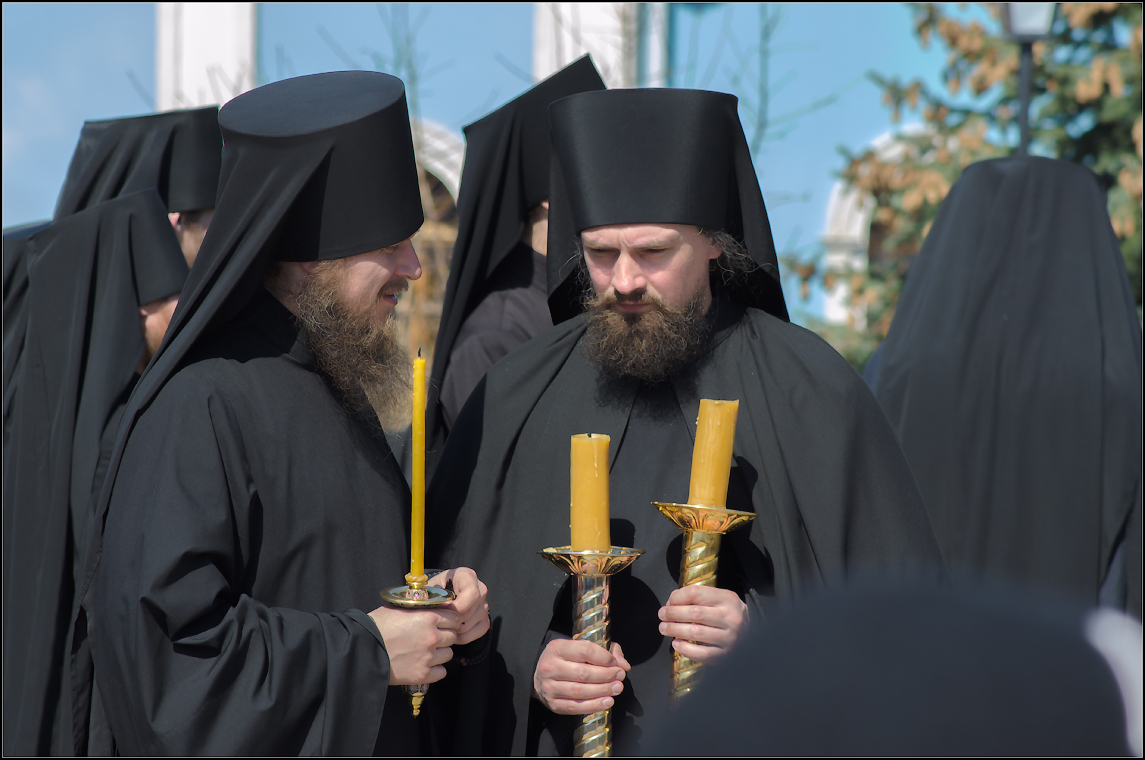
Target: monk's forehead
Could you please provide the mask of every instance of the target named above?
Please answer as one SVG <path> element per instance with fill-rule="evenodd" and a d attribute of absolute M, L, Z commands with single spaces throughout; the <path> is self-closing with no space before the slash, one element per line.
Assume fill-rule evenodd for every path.
<path fill-rule="evenodd" d="M 627 246 L 638 247 L 661 244 L 675 244 L 685 238 L 688 231 L 694 232 L 696 228 L 684 225 L 662 224 L 623 224 L 604 226 L 586 229 L 582 233 L 582 237 L 587 245 L 611 245 L 623 244 Z"/>

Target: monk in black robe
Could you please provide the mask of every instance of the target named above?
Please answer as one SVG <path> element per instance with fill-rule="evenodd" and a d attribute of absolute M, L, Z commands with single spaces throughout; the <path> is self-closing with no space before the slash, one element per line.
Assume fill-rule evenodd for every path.
<path fill-rule="evenodd" d="M 442 451 L 448 432 L 473 389 L 488 369 L 506 354 L 552 326 L 547 304 L 546 264 L 551 133 L 547 109 L 552 101 L 575 93 L 606 89 L 590 59 L 586 55 L 484 118 L 464 128 L 467 144 L 458 209 L 458 228 L 436 344 L 427 407 L 427 446 L 431 465 Z"/>
<path fill-rule="evenodd" d="M 1141 617 L 1142 333 L 1122 255 L 1106 209 L 1106 192 L 1088 168 L 1035 156 L 988 160 L 968 167 L 944 201 L 903 290 L 888 336 L 880 351 L 875 393 L 897 434 L 924 497 L 943 556 L 952 572 L 990 575 L 1112 606 Z"/>
<path fill-rule="evenodd" d="M 867 565 L 937 568 L 941 562 L 923 506 L 894 436 L 868 389 L 843 359 L 818 337 L 788 322 L 769 225 L 733 96 L 689 90 L 620 90 L 586 93 L 559 100 L 550 107 L 554 141 L 548 259 L 550 308 L 557 326 L 506 357 L 485 375 L 456 422 L 431 488 L 432 522 L 455 527 L 444 554 L 451 562 L 463 558 L 500 589 L 495 605 L 495 648 L 490 656 L 485 752 L 569 754 L 580 715 L 612 707 L 616 751 L 637 753 L 644 725 L 667 708 L 672 649 L 705 663 L 719 659 L 778 598 L 794 596 Z M 647 553 L 612 581 L 612 652 L 585 641 L 571 641 L 571 602 L 567 577 L 535 555 L 538 549 L 569 544 L 569 436 L 587 432 L 609 434 L 612 544 L 643 548 Z M 741 400 L 727 507 L 757 513 L 750 528 L 727 535 L 720 555 L 719 588 L 677 588 L 682 534 L 650 502 L 685 502 L 700 398 Z"/>
<path fill-rule="evenodd" d="M 192 265 L 212 216 L 221 163 L 222 140 L 218 125 L 218 107 L 211 107 L 91 122 L 84 125 L 56 204 L 54 223 L 102 202 L 151 188 L 156 190 L 167 210 L 188 267 Z M 4 407 L 4 435 L 7 440 L 14 389 L 11 383 L 22 353 L 26 319 L 24 308 L 27 278 L 26 240 L 47 222 L 4 231 L 3 296 L 4 336 L 3 365 Z"/>
<path fill-rule="evenodd" d="M 60 754 L 71 749 L 70 683 L 65 679 L 65 641 L 72 611 L 74 583 L 95 497 L 99 492 L 125 403 L 148 359 L 160 343 L 188 271 L 159 195 L 152 189 L 109 200 L 54 224 L 31 237 L 25 314 L 25 357 L 14 393 L 11 440 L 6 452 L 4 491 L 4 661 L 5 751 L 17 754 Z"/>
<path fill-rule="evenodd" d="M 235 98 L 219 113 L 226 144 L 217 212 L 167 336 L 128 404 L 91 535 L 75 625 L 76 750 L 150 754 L 421 754 L 429 716 L 416 723 L 400 686 L 440 680 L 454 643 L 469 643 L 489 627 L 483 588 L 470 569 L 443 572 L 429 582 L 454 585 L 458 598 L 446 608 L 414 611 L 377 607 L 379 589 L 399 584 L 407 568 L 409 492 L 383 437 L 379 419 L 408 403 L 408 361 L 387 322 L 400 293 L 422 271 L 409 239 L 423 222 L 404 88 L 399 80 L 380 73 L 340 71 L 272 83 Z"/>

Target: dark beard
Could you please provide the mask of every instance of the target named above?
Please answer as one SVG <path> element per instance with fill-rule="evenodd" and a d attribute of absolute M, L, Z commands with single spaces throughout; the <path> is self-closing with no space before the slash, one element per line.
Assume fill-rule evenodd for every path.
<path fill-rule="evenodd" d="M 582 350 L 587 360 L 610 378 L 632 377 L 651 383 L 663 382 L 700 357 L 708 345 L 709 327 L 701 311 L 702 292 L 698 292 L 685 308 L 674 308 L 645 292 L 634 298 L 608 295 L 586 299 L 585 305 L 588 312 L 586 335 L 582 342 Z M 625 315 L 612 308 L 619 302 L 653 304 L 655 308 L 642 314 Z"/>
<path fill-rule="evenodd" d="M 356 412 L 373 411 L 384 430 L 397 430 L 408 424 L 410 415 L 411 371 L 408 353 L 397 337 L 395 320 L 388 318 L 383 326 L 379 324 L 372 304 L 364 309 L 356 309 L 341 296 L 341 286 L 344 275 L 340 260 L 321 263 L 297 296 L 298 320 L 319 368 L 331 380 L 347 407 Z M 396 284 L 386 291 L 406 288 Z"/>

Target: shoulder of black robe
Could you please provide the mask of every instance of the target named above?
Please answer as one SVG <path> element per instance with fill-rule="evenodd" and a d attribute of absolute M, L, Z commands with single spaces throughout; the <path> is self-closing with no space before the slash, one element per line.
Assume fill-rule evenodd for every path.
<path fill-rule="evenodd" d="M 1126 529 L 1141 479 L 1142 335 L 1122 256 L 1107 213 L 1105 194 L 1093 174 L 1081 166 L 1042 158 L 1004 158 L 970 165 L 943 203 L 904 288 L 881 357 L 878 398 L 896 432 L 924 496 L 940 545 L 952 570 L 963 567 L 1075 593 L 1094 604 L 1120 540 L 1139 557 L 1141 534 Z M 1130 585 L 1140 589 L 1141 563 L 1129 566 Z M 1140 615 L 1140 597 L 1125 602 Z"/>
<path fill-rule="evenodd" d="M 1011 589 L 939 589 L 870 582 L 803 602 L 758 629 L 712 670 L 681 706 L 688 719 L 661 721 L 650 755 L 724 756 L 1123 756 L 1132 754 L 1127 742 L 1126 716 L 1132 708 L 1123 702 L 1120 679 L 1092 634 L 1095 626 L 1109 625 L 1100 616 L 1118 616 L 1122 625 L 1134 628 L 1135 622 L 1109 610 L 1087 614 L 1055 599 L 1034 600 Z M 694 727 L 714 725 L 720 730 L 700 731 Z"/>
<path fill-rule="evenodd" d="M 71 611 L 75 566 L 72 546 L 85 534 L 101 444 L 116 405 L 134 381 L 136 367 L 145 347 L 138 306 L 178 293 L 187 277 L 187 266 L 161 200 L 153 189 L 100 204 L 40 231 L 31 240 L 32 254 L 28 271 L 26 346 L 15 399 L 4 489 L 5 590 L 4 693 L 22 697 L 5 701 L 5 750 L 21 754 L 50 752 L 55 709 L 67 709 L 67 694 L 59 705 L 67 623 Z"/>
<path fill-rule="evenodd" d="M 554 102 L 549 108 L 553 137 L 547 264 L 550 313 L 555 324 L 583 311 L 578 273 L 580 257 L 579 233 L 588 228 L 617 224 L 689 224 L 713 231 L 726 231 L 744 244 L 757 269 L 730 283 L 736 299 L 784 320 L 788 319 L 768 216 L 737 110 L 738 98 L 729 94 L 683 89 L 626 89 L 577 94 Z"/>
<path fill-rule="evenodd" d="M 520 239 L 530 210 L 548 198 L 551 136 L 547 111 L 550 102 L 575 93 L 606 88 L 591 60 L 587 54 L 485 117 L 465 127 L 466 149 L 458 202 L 458 233 L 453 252 L 427 397 L 428 471 L 429 475 L 446 439 L 446 428 L 437 404 L 455 342 L 466 319 L 489 293 L 487 281 Z"/>
<path fill-rule="evenodd" d="M 205 108 L 166 112 L 149 115 L 85 123 L 58 199 L 53 219 L 57 220 L 103 201 L 148 188 L 156 188 L 170 213 L 214 208 L 221 167 L 222 139 L 218 122 L 218 106 Z"/>
<path fill-rule="evenodd" d="M 766 510 L 753 523 L 739 559 L 750 585 L 748 602 L 757 612 L 769 608 L 771 596 L 788 597 L 836 580 L 859 568 L 886 565 L 928 572 L 942 564 L 918 491 L 891 430 L 864 382 L 832 348 L 812 333 L 760 310 L 750 308 L 689 377 L 672 382 L 693 436 L 700 398 L 740 399 L 735 448 L 736 463 L 747 478 L 754 508 Z M 489 697 L 486 751 L 523 753 L 533 669 L 564 576 L 535 555 L 546 546 L 568 544 L 568 436 L 589 431 L 611 435 L 611 464 L 624 437 L 631 403 L 604 403 L 597 397 L 599 377 L 576 348 L 585 331 L 582 318 L 563 322 L 506 357 L 488 372 L 457 419 L 428 496 L 431 525 L 454 526 L 452 537 L 436 536 L 432 545 L 446 547 L 441 564 L 472 566 L 491 589 L 505 588 L 492 610 L 499 635 L 494 643 L 497 663 Z"/>
<path fill-rule="evenodd" d="M 552 327 L 547 301 L 545 257 L 519 241 L 487 282 L 487 294 L 465 320 L 448 358 L 448 365 L 441 384 L 438 411 L 447 428 L 451 427 L 468 397 L 486 371 L 511 351 Z"/>
<path fill-rule="evenodd" d="M 235 318 L 262 289 L 266 265 L 274 260 L 309 261 L 340 258 L 389 246 L 409 238 L 423 223 L 404 87 L 398 78 L 375 72 L 335 72 L 291 79 L 257 88 L 231 101 L 220 111 L 219 125 L 225 140 L 215 215 L 163 341 L 128 402 L 115 449 L 86 543 L 83 572 L 78 578 L 71 653 L 75 687 L 74 747 L 78 753 L 87 750 L 94 678 L 89 622 L 93 625 L 96 600 L 90 589 L 102 558 L 103 535 L 124 450 L 139 419 L 203 339 Z M 378 731 L 359 724 L 356 733 L 325 737 L 328 751 L 369 752 Z"/>
<path fill-rule="evenodd" d="M 27 322 L 24 307 L 28 284 L 27 255 L 31 236 L 47 227 L 50 222 L 39 222 L 3 230 L 3 344 L 2 377 L 4 437 L 3 441 L 6 452 L 9 430 L 8 426 L 11 406 L 10 384 L 15 372 L 18 359 L 22 354 Z"/>

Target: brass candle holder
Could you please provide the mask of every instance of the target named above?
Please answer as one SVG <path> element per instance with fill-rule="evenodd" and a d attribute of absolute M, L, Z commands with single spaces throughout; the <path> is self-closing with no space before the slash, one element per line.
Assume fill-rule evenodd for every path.
<path fill-rule="evenodd" d="M 554 565 L 576 578 L 573 638 L 587 640 L 610 650 L 609 625 L 609 577 L 628 567 L 644 552 L 641 550 L 615 546 L 604 552 L 588 551 L 574 551 L 568 546 L 546 548 L 539 553 Z M 581 724 L 574 733 L 574 756 L 579 757 L 610 757 L 612 747 L 610 709 L 583 716 Z"/>
<path fill-rule="evenodd" d="M 428 575 L 415 576 L 408 573 L 405 577 L 407 585 L 390 588 L 380 592 L 381 598 L 388 603 L 398 607 L 409 609 L 425 609 L 439 607 L 457 598 L 453 591 L 435 586 L 428 586 Z M 429 684 L 405 685 L 405 690 L 411 695 L 412 714 L 416 717 L 420 715 L 420 711 L 429 687 Z"/>
<path fill-rule="evenodd" d="M 747 524 L 755 517 L 754 513 L 694 505 L 653 502 L 660 512 L 685 531 L 680 573 L 679 588 L 691 585 L 715 586 L 721 540 L 723 534 Z M 673 650 L 672 655 L 671 701 L 673 705 L 697 684 L 702 664 Z"/>

